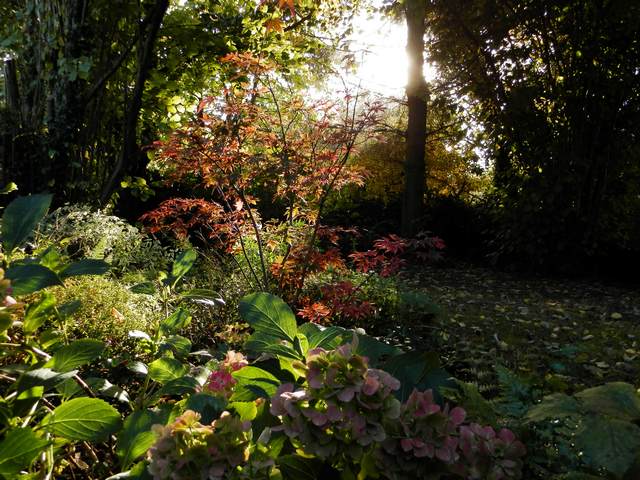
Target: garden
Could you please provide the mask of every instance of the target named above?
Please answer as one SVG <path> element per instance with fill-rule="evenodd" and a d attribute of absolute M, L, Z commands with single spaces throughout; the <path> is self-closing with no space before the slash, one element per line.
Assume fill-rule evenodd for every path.
<path fill-rule="evenodd" d="M 635 271 L 640 255 L 640 175 L 637 7 L 617 2 L 551 2 L 376 0 L 107 1 L 11 0 L 0 6 L 0 54 L 3 58 L 0 105 L 0 479 L 405 480 L 637 480 L 640 476 L 640 297 Z M 378 18 L 401 30 L 406 44 L 408 80 L 399 98 L 352 82 L 373 42 L 358 50 L 356 33 Z"/>

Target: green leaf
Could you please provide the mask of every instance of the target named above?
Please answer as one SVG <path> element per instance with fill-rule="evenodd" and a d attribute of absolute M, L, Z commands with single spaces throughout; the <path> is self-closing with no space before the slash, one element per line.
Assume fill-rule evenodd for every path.
<path fill-rule="evenodd" d="M 463 408 L 467 413 L 467 417 L 472 420 L 493 425 L 497 423 L 497 417 L 492 404 L 484 398 L 475 384 L 467 383 L 460 381 L 456 381 L 456 388 L 451 388 L 447 387 L 441 388 L 441 392 L 444 397 L 453 401 L 453 403 Z"/>
<path fill-rule="evenodd" d="M 289 306 L 281 299 L 273 295 L 262 292 L 246 295 L 240 302 L 240 314 L 243 319 L 258 332 L 268 336 L 293 342 L 297 332 L 297 329 L 295 316 Z"/>
<path fill-rule="evenodd" d="M 156 292 L 156 288 L 154 282 L 143 282 L 132 286 L 130 289 L 131 292 L 137 294 L 143 294 L 154 295 Z"/>
<path fill-rule="evenodd" d="M 57 252 L 53 246 L 49 246 L 43 253 L 39 255 L 39 264 L 44 266 L 57 273 L 59 269 L 62 266 L 63 262 L 61 255 Z"/>
<path fill-rule="evenodd" d="M 13 291 L 15 295 L 26 295 L 50 286 L 58 285 L 62 285 L 61 279 L 51 270 L 41 265 L 31 263 L 27 264 L 15 265 L 9 268 L 5 273 L 5 277 L 11 280 Z"/>
<path fill-rule="evenodd" d="M 544 397 L 541 403 L 531 408 L 526 414 L 524 418 L 525 422 L 540 422 L 558 419 L 570 416 L 579 413 L 579 406 L 577 401 L 572 397 L 559 393 Z"/>
<path fill-rule="evenodd" d="M 3 195 L 8 194 L 14 191 L 18 190 L 18 187 L 14 182 L 10 182 L 1 189 L 3 190 L 0 190 L 0 194 Z"/>
<path fill-rule="evenodd" d="M 45 215 L 51 203 L 52 195 L 48 194 L 39 194 L 22 197 L 18 197 L 9 204 L 4 211 L 2 222 L 2 242 L 5 252 L 9 253 L 25 241 L 33 231 L 39 222 Z"/>
<path fill-rule="evenodd" d="M 197 252 L 193 249 L 189 249 L 182 252 L 175 260 L 172 266 L 171 274 L 168 280 L 171 286 L 175 286 L 178 281 L 191 269 L 197 257 Z"/>
<path fill-rule="evenodd" d="M 312 323 L 305 323 L 298 328 L 298 331 L 306 336 L 309 343 L 309 349 L 322 348 L 326 350 L 330 350 L 334 349 L 340 345 L 343 335 L 347 332 L 344 328 L 333 326 L 327 327 L 322 329 L 318 326 Z"/>
<path fill-rule="evenodd" d="M 62 270 L 59 275 L 63 279 L 75 276 L 88 275 L 102 275 L 108 272 L 110 265 L 103 260 L 95 259 L 90 259 L 86 258 L 75 262 L 69 265 Z"/>
<path fill-rule="evenodd" d="M 36 386 L 41 386 L 47 389 L 51 388 L 79 373 L 75 370 L 63 373 L 56 372 L 48 368 L 37 368 L 39 369 L 30 370 L 23 373 L 18 380 L 17 391 L 21 392 Z"/>
<path fill-rule="evenodd" d="M 109 477 L 105 480 L 153 480 L 153 476 L 149 473 L 147 468 L 148 464 L 146 461 L 141 461 L 132 466 L 130 470 L 123 472 L 117 474 Z"/>
<path fill-rule="evenodd" d="M 304 334 L 298 333 L 294 341 L 294 347 L 295 351 L 299 353 L 303 358 L 309 349 L 309 342 Z"/>
<path fill-rule="evenodd" d="M 137 374 L 142 375 L 147 375 L 148 373 L 148 369 L 147 365 L 142 362 L 138 361 L 134 361 L 127 364 L 127 368 L 131 371 Z"/>
<path fill-rule="evenodd" d="M 82 302 L 79 300 L 73 300 L 58 306 L 58 312 L 64 319 L 74 314 L 82 306 Z"/>
<path fill-rule="evenodd" d="M 296 455 L 283 455 L 276 460 L 285 480 L 316 480 L 320 474 L 323 465 L 322 462 L 314 458 L 307 458 Z"/>
<path fill-rule="evenodd" d="M 441 367 L 439 356 L 434 352 L 411 352 L 390 357 L 383 365 L 382 368 L 395 377 L 401 382 L 401 389 L 395 393 L 402 403 L 407 399 L 415 388 L 422 391 L 430 389 L 439 396 L 439 387 L 453 387 L 456 385 L 451 379 L 451 375 Z"/>
<path fill-rule="evenodd" d="M 253 401 L 259 398 L 271 398 L 276 392 L 281 383 L 274 375 L 260 368 L 252 366 L 246 366 L 232 373 L 233 378 L 237 381 L 234 392 L 231 398 L 232 402 L 242 402 Z"/>
<path fill-rule="evenodd" d="M 56 304 L 56 301 L 54 297 L 51 293 L 45 292 L 37 303 L 29 305 L 25 313 L 23 328 L 25 333 L 29 334 L 37 330 L 54 312 L 54 308 Z"/>
<path fill-rule="evenodd" d="M 49 432 L 67 439 L 72 440 L 101 441 L 119 430 L 122 422 L 118 411 L 103 400 L 92 398 L 77 398 L 63 403 L 43 419 L 42 423 Z"/>
<path fill-rule="evenodd" d="M 44 448 L 48 445 L 48 441 L 39 437 L 29 428 L 17 428 L 9 431 L 0 444 L 0 476 L 4 476 L 7 478 L 14 478 L 20 471 L 28 468 L 31 463 L 35 460 Z"/>
<path fill-rule="evenodd" d="M 85 380 L 89 387 L 99 395 L 106 398 L 111 398 L 122 403 L 129 403 L 130 399 L 127 391 L 103 378 L 91 377 Z"/>
<path fill-rule="evenodd" d="M 179 335 L 173 335 L 165 339 L 165 340 L 160 347 L 160 350 L 163 351 L 169 349 L 173 351 L 180 356 L 186 356 L 191 352 L 192 344 L 190 340 L 186 338 Z"/>
<path fill-rule="evenodd" d="M 191 301 L 209 306 L 225 305 L 224 301 L 218 293 L 212 290 L 206 289 L 193 289 L 185 293 L 182 293 L 181 296 L 184 299 L 193 300 Z"/>
<path fill-rule="evenodd" d="M 167 382 L 157 393 L 159 397 L 171 395 L 176 396 L 180 396 L 189 393 L 193 393 L 201 386 L 195 378 L 188 376 L 181 376 L 183 377 L 176 378 Z"/>
<path fill-rule="evenodd" d="M 150 430 L 153 424 L 165 424 L 167 420 L 165 412 L 156 412 L 148 410 L 138 410 L 129 415 L 124 421 L 123 428 L 118 436 L 116 448 L 116 454 L 120 460 L 120 464 L 123 469 L 127 468 L 137 459 L 146 453 L 146 452 L 154 443 L 156 438 L 154 433 Z"/>
<path fill-rule="evenodd" d="M 604 469 L 613 474 L 620 479 L 633 464 L 640 446 L 640 428 L 632 423 L 613 418 L 609 418 L 599 415 L 586 416 L 576 434 L 575 439 L 576 448 L 582 452 L 581 459 L 589 466 L 597 470 Z"/>
<path fill-rule="evenodd" d="M 180 377 L 187 373 L 188 368 L 179 361 L 175 359 L 166 357 L 162 357 L 150 363 L 148 367 L 148 374 L 151 379 L 163 384 Z"/>
<path fill-rule="evenodd" d="M 191 321 L 191 316 L 189 312 L 183 308 L 179 307 L 174 311 L 172 315 L 163 320 L 160 325 L 160 329 L 163 333 L 168 334 L 174 333 L 179 330 L 187 326 Z"/>
<path fill-rule="evenodd" d="M 354 353 L 369 358 L 370 365 L 376 365 L 382 357 L 388 357 L 401 354 L 402 350 L 397 347 L 392 346 L 368 335 L 358 335 L 358 344 Z"/>
<path fill-rule="evenodd" d="M 190 396 L 185 404 L 185 409 L 193 410 L 201 415 L 201 423 L 206 424 L 210 423 L 219 416 L 225 408 L 226 404 L 226 401 L 220 398 L 204 393 L 197 393 Z"/>
<path fill-rule="evenodd" d="M 595 413 L 603 414 L 623 420 L 634 421 L 640 419 L 640 398 L 634 386 L 621 382 L 611 382 L 597 387 L 586 389 L 574 395 L 586 410 Z"/>
<path fill-rule="evenodd" d="M 103 342 L 93 339 L 80 339 L 60 348 L 47 363 L 44 367 L 49 367 L 60 372 L 67 372 L 90 363 L 101 355 L 105 347 Z"/>
<path fill-rule="evenodd" d="M 258 412 L 257 407 L 254 401 L 250 401 L 248 402 L 233 402 L 229 404 L 229 407 L 233 408 L 239 416 L 241 420 L 246 421 L 251 421 L 255 419 Z"/>
<path fill-rule="evenodd" d="M 283 357 L 301 360 L 303 360 L 304 356 L 294 350 L 294 348 L 289 344 L 283 343 L 283 341 L 259 332 L 257 332 L 250 336 L 244 346 L 246 350 L 260 354 L 261 353 L 265 353 L 273 355 L 277 357 Z"/>
<path fill-rule="evenodd" d="M 13 323 L 12 315 L 5 311 L 2 312 L 0 312 L 0 334 L 1 334 L 11 327 Z"/>

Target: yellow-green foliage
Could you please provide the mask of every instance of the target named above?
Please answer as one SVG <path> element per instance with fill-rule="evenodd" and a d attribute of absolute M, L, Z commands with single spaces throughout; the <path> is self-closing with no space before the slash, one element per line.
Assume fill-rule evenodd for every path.
<path fill-rule="evenodd" d="M 86 337 L 95 338 L 106 342 L 111 353 L 122 353 L 135 345 L 128 337 L 128 332 L 132 330 L 140 330 L 147 331 L 159 318 L 161 311 L 159 303 L 151 296 L 131 293 L 122 283 L 109 277 L 87 276 L 71 279 L 66 282 L 66 288 L 55 288 L 55 295 L 59 304 L 76 300 L 81 302 L 80 308 L 74 313 L 69 321 L 68 333 L 79 338 Z"/>

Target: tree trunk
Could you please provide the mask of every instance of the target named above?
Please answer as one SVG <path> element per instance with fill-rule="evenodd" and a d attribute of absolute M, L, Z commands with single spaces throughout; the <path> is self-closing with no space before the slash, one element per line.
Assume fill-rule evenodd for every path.
<path fill-rule="evenodd" d="M 424 58 L 424 45 L 426 6 L 423 0 L 407 0 L 405 6 L 405 12 L 407 27 L 407 51 L 409 58 L 409 76 L 406 90 L 408 106 L 408 122 L 406 136 L 406 153 L 404 175 L 404 189 L 402 211 L 402 223 L 401 228 L 403 236 L 413 236 L 417 232 L 424 205 L 425 185 L 425 148 L 427 132 L 427 103 L 428 91 L 423 72 Z"/>
<path fill-rule="evenodd" d="M 101 199 L 102 204 L 106 203 L 126 170 L 135 169 L 138 160 L 137 129 L 138 119 L 142 105 L 142 99 L 147 78 L 153 62 L 155 42 L 169 4 L 169 0 L 157 0 L 150 13 L 148 19 L 140 26 L 146 30 L 140 34 L 137 54 L 138 64 L 135 83 L 130 104 L 125 116 L 124 136 L 121 154 L 102 192 Z"/>

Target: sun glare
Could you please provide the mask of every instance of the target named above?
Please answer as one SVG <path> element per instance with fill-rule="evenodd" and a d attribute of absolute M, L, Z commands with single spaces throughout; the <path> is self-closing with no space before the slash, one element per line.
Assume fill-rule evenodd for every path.
<path fill-rule="evenodd" d="M 354 33 L 351 39 L 351 50 L 355 52 L 358 67 L 355 73 L 347 75 L 346 79 L 349 84 L 358 85 L 371 92 L 386 96 L 403 96 L 408 74 L 408 58 L 405 50 L 406 40 L 406 27 L 404 23 L 397 23 L 382 17 L 363 14 L 356 19 Z M 427 82 L 435 77 L 435 68 L 426 62 L 424 72 Z"/>

